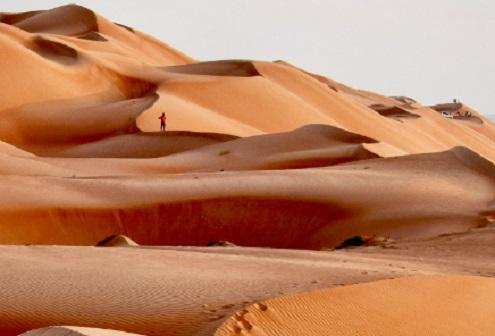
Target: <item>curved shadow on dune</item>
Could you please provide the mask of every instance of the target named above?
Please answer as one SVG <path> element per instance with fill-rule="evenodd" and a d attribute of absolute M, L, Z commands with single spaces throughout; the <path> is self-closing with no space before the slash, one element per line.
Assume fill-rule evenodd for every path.
<path fill-rule="evenodd" d="M 77 38 L 85 40 L 93 41 L 98 42 L 106 42 L 108 41 L 104 36 L 97 32 L 87 32 L 89 33 L 82 34 L 77 36 Z"/>
<path fill-rule="evenodd" d="M 134 133 L 139 132 L 135 120 L 142 112 L 152 106 L 157 99 L 157 94 L 141 98 L 124 100 L 116 102 L 81 107 L 77 104 L 66 103 L 58 104 L 49 104 L 52 108 L 48 110 L 44 104 L 35 104 L 18 109 L 12 113 L 6 114 L 3 127 L 0 127 L 0 136 L 6 141 L 29 151 L 33 150 L 37 152 L 36 147 L 75 144 L 95 141 L 115 134 Z M 30 119 L 29 123 L 23 122 Z"/>
<path fill-rule="evenodd" d="M 480 125 L 484 124 L 483 120 L 480 118 L 476 116 L 453 116 L 454 121 L 455 120 L 464 121 L 470 122 L 475 124 Z"/>
<path fill-rule="evenodd" d="M 77 63 L 78 59 L 78 52 L 74 49 L 65 44 L 59 42 L 48 40 L 41 36 L 35 36 L 32 41 L 33 45 L 31 49 L 33 51 L 43 58 L 65 65 L 72 65 Z"/>
<path fill-rule="evenodd" d="M 17 212 L 2 211 L 1 216 L 8 222 L 7 218 L 16 219 L 16 230 L 0 223 L 0 232 L 9 227 L 9 239 L 4 235 L 0 236 L 0 244 L 52 244 L 75 245 L 95 245 L 111 236 L 125 235 L 140 245 L 165 245 L 206 246 L 213 241 L 228 241 L 240 246 L 250 246 L 286 248 L 319 249 L 321 243 L 314 236 L 318 231 L 338 219 L 342 219 L 358 213 L 356 209 L 343 208 L 337 204 L 273 199 L 231 197 L 152 205 L 122 209 L 92 209 L 64 208 L 45 210 L 24 209 L 22 219 L 18 218 Z M 35 232 L 46 232 L 43 238 L 37 239 Z M 55 218 L 64 218 L 60 222 Z"/>
<path fill-rule="evenodd" d="M 299 170 L 213 173 L 207 174 L 159 175 L 162 159 L 156 160 L 157 167 L 143 167 L 143 172 L 111 177 L 112 168 L 104 176 L 64 175 L 68 177 L 1 176 L 13 199 L 4 199 L 0 215 L 0 243 L 19 244 L 77 244 L 92 245 L 109 236 L 123 234 L 143 245 L 196 245 L 205 246 L 211 241 L 229 241 L 238 245 L 315 249 L 335 247 L 346 239 L 358 235 L 390 237 L 394 239 L 431 237 L 439 234 L 462 231 L 486 223 L 488 214 L 493 213 L 495 165 L 468 150 L 457 148 L 451 151 L 394 158 L 363 160 L 325 168 Z M 33 185 L 46 191 L 41 194 L 28 192 Z M 426 192 L 424 185 L 431 186 Z"/>
<path fill-rule="evenodd" d="M 165 159 L 161 164 L 172 167 L 176 163 L 184 163 L 185 171 L 248 170 L 255 170 L 296 169 L 318 167 L 326 167 L 348 162 L 377 158 L 380 157 L 363 147 L 363 143 L 377 143 L 377 141 L 368 137 L 346 131 L 333 126 L 316 124 L 304 126 L 289 132 L 267 134 L 237 139 L 177 154 Z M 196 160 L 195 157 L 201 157 L 203 160 Z"/>
<path fill-rule="evenodd" d="M 63 146 L 65 148 L 49 148 L 43 151 L 43 156 L 49 156 L 71 158 L 156 158 L 188 151 L 215 144 L 232 141 L 239 137 L 226 134 L 214 133 L 205 133 L 181 131 L 168 131 L 165 133 L 143 133 L 121 134 L 105 137 L 96 141 L 87 142 L 80 144 Z"/>
<path fill-rule="evenodd" d="M 477 153 L 465 147 L 461 146 L 457 146 L 450 150 L 461 163 L 479 173 L 491 178 L 495 177 L 495 164 Z"/>
<path fill-rule="evenodd" d="M 6 13 L 0 16 L 0 22 L 12 25 L 30 33 L 44 33 L 57 34 L 71 36 L 75 36 L 92 32 L 99 32 L 97 18 L 94 12 L 81 6 L 72 4 L 47 10 L 29 12 L 25 13 L 16 13 L 14 14 Z"/>
<path fill-rule="evenodd" d="M 62 151 L 66 147 L 97 141 L 104 138 L 118 135 L 140 133 L 136 123 L 137 118 L 145 111 L 154 105 L 160 96 L 156 93 L 157 85 L 151 82 L 124 76 L 107 69 L 102 69 L 115 87 L 113 97 L 105 92 L 71 99 L 41 102 L 23 105 L 12 109 L 0 111 L 2 118 L 0 125 L 0 140 L 9 143 L 26 150 L 38 153 Z M 77 62 L 77 52 L 71 48 L 58 42 L 50 41 L 38 36 L 34 40 L 35 50 L 40 56 L 65 65 Z"/>
<path fill-rule="evenodd" d="M 218 76 L 250 77 L 261 76 L 252 61 L 242 60 L 222 60 L 218 61 L 211 61 L 192 64 L 164 67 L 160 69 L 172 73 L 191 75 Z"/>
<path fill-rule="evenodd" d="M 39 11 L 33 11 L 18 13 L 0 13 L 0 23 L 2 23 L 10 25 L 15 25 L 34 16 L 41 14 L 43 11 L 41 10 L 37 10 Z"/>
<path fill-rule="evenodd" d="M 405 109 L 398 106 L 389 106 L 381 104 L 373 104 L 368 106 L 368 107 L 376 112 L 382 116 L 390 118 L 409 118 L 416 119 L 421 117 L 420 115 L 413 113 L 410 112 Z"/>

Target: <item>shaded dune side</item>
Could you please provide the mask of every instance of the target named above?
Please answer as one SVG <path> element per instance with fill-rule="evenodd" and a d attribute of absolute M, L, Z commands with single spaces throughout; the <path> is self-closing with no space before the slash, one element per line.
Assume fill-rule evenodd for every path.
<path fill-rule="evenodd" d="M 42 57 L 66 65 L 71 65 L 76 63 L 78 59 L 78 54 L 76 50 L 70 47 L 65 44 L 58 42 L 52 41 L 41 36 L 34 36 L 32 44 L 33 42 L 32 50 Z"/>
<path fill-rule="evenodd" d="M 78 244 L 93 245 L 111 235 L 124 234 L 142 245 L 206 245 L 211 241 L 230 241 L 238 245 L 317 249 L 334 247 L 351 237 L 358 235 L 390 236 L 395 239 L 432 237 L 443 233 L 460 232 L 486 223 L 494 212 L 495 172 L 493 165 L 481 170 L 464 164 L 458 157 L 459 153 L 450 152 L 415 155 L 397 158 L 365 160 L 330 167 L 298 170 L 195 174 L 182 174 L 163 176 L 147 174 L 146 180 L 141 176 L 60 178 L 56 177 L 2 176 L 0 180 L 10 198 L 0 198 L 0 242 L 14 244 Z M 482 157 L 477 157 L 480 167 L 485 161 Z M 40 193 L 31 193 L 30 190 L 44 190 Z"/>
<path fill-rule="evenodd" d="M 21 336 L 135 336 L 140 334 L 129 333 L 122 331 L 108 329 L 92 328 L 83 327 L 66 326 L 53 326 L 39 329 L 31 330 L 20 335 Z"/>
<path fill-rule="evenodd" d="M 408 98 L 402 97 L 398 100 L 378 94 L 361 90 L 357 90 L 322 76 L 311 74 L 283 62 L 269 65 L 263 62 L 255 62 L 257 69 L 263 76 L 279 83 L 299 96 L 306 97 L 305 101 L 318 106 L 319 110 L 330 114 L 333 118 L 332 124 L 353 132 L 369 136 L 381 142 L 377 148 L 382 156 L 393 156 L 408 153 L 428 152 L 445 150 L 455 146 L 465 146 L 494 161 L 495 155 L 492 144 L 495 137 L 495 129 L 491 123 L 486 122 L 481 125 L 470 122 L 466 123 L 462 121 L 443 118 L 439 113 Z M 320 84 L 320 88 L 314 85 L 304 77 L 309 77 Z M 300 81 L 290 80 L 296 78 L 297 72 L 306 76 L 299 76 Z M 326 87 L 324 98 L 320 89 Z M 329 102 L 325 104 L 317 103 L 324 100 Z M 372 110 L 378 106 L 380 111 Z"/>
<path fill-rule="evenodd" d="M 380 157 L 364 148 L 363 143 L 377 143 L 372 139 L 345 131 L 335 127 L 324 125 L 308 125 L 290 132 L 269 134 L 243 138 L 206 147 L 197 150 L 181 153 L 161 160 L 161 164 L 171 167 L 178 166 L 177 172 L 182 171 L 248 170 L 277 169 L 292 169 L 329 166 L 351 161 L 371 159 Z"/>
<path fill-rule="evenodd" d="M 39 11 L 15 14 L 4 13 L 0 14 L 0 22 L 13 25 L 27 32 L 34 33 L 44 33 L 66 35 L 71 36 L 75 36 L 92 32 L 98 32 L 98 27 L 97 18 L 94 12 L 86 8 L 76 5 L 67 5 L 47 10 Z"/>
<path fill-rule="evenodd" d="M 23 167 L 28 161 L 15 155 L 16 151 L 10 151 L 6 148 L 4 164 L 0 172 L 5 175 L 36 175 L 76 177 L 134 176 L 156 174 L 174 174 L 190 172 L 206 172 L 256 170 L 295 169 L 330 166 L 353 161 L 377 158 L 376 154 L 365 149 L 363 144 L 374 143 L 372 139 L 347 132 L 330 126 L 320 125 L 310 125 L 290 132 L 257 136 L 241 139 L 227 134 L 183 132 L 170 131 L 165 133 L 138 133 L 110 135 L 94 141 L 88 141 L 90 135 L 97 136 L 96 129 L 80 140 L 84 143 L 60 142 L 60 136 L 53 138 L 53 144 L 45 137 L 36 143 L 23 144 L 24 147 L 43 157 L 30 158 L 30 164 Z M 73 134 L 69 140 L 74 141 L 77 134 Z M 110 126 L 112 122 L 107 122 L 103 125 Z M 105 113 L 110 111 L 107 104 Z"/>
<path fill-rule="evenodd" d="M 139 133 L 110 136 L 99 140 L 71 146 L 66 146 L 62 149 L 57 148 L 47 149 L 43 151 L 43 156 L 49 156 L 73 158 L 155 158 L 187 151 L 214 144 L 231 141 L 239 137 L 226 134 L 212 133 L 204 133 L 180 131 L 169 131 L 165 133 Z M 125 168 L 124 163 L 121 167 Z"/>
<path fill-rule="evenodd" d="M 193 64 L 174 66 L 165 67 L 161 69 L 167 72 L 172 73 L 194 75 L 219 76 L 228 76 L 245 77 L 262 76 L 257 70 L 252 61 L 242 60 L 220 60 L 218 61 L 202 62 Z"/>
<path fill-rule="evenodd" d="M 93 141 L 108 136 L 120 133 L 135 133 L 139 132 L 135 122 L 136 118 L 156 101 L 157 96 L 153 94 L 142 98 L 131 99 L 94 105 L 82 105 L 76 101 L 72 102 L 57 102 L 29 105 L 9 111 L 2 111 L 3 121 L 0 127 L 0 136 L 2 140 L 17 145 L 22 148 L 37 152 L 36 147 L 40 147 L 41 152 L 43 145 L 63 145 Z"/>
<path fill-rule="evenodd" d="M 312 243 L 315 233 L 335 221 L 352 217 L 353 211 L 349 209 L 344 209 L 335 204 L 284 200 L 228 197 L 228 199 L 211 199 L 199 201 L 183 201 L 179 203 L 169 203 L 119 209 L 83 209 L 79 208 L 23 209 L 21 218 L 18 211 L 0 211 L 0 231 L 2 235 L 0 242 L 4 244 L 49 244 L 94 245 L 109 236 L 116 234 L 122 234 L 128 236 L 139 244 L 152 245 L 207 246 L 210 242 L 223 241 L 230 241 L 242 246 L 266 246 L 278 248 L 319 248 L 323 247 Z M 15 226 L 11 226 L 15 218 Z"/>
<path fill-rule="evenodd" d="M 245 333 L 256 336 L 275 335 L 350 335 L 374 335 L 378 336 L 395 335 L 413 336 L 430 334 L 455 336 L 474 335 L 489 335 L 495 333 L 495 328 L 492 322 L 495 318 L 495 280 L 490 278 L 450 276 L 439 276 L 435 277 L 418 277 L 387 280 L 282 297 L 258 303 L 234 315 L 216 332 L 215 336 L 237 335 Z"/>
<path fill-rule="evenodd" d="M 0 22 L 3 23 L 10 25 L 14 25 L 14 26 L 18 23 L 38 14 L 42 13 L 44 11 L 38 10 L 40 11 L 33 11 L 18 13 L 0 13 Z"/>

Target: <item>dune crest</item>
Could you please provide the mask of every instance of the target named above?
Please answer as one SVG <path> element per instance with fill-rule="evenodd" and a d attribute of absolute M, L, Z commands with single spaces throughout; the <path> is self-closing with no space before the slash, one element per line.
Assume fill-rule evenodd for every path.
<path fill-rule="evenodd" d="M 495 124 L 461 101 L 426 106 L 402 93 L 391 96 L 355 88 L 288 63 L 244 59 L 200 61 L 124 23 L 115 23 L 89 9 L 73 4 L 51 9 L 21 13 L 0 13 L 0 289 L 0 335 L 108 336 L 339 335 L 493 335 L 495 291 L 493 262 L 495 247 Z"/>

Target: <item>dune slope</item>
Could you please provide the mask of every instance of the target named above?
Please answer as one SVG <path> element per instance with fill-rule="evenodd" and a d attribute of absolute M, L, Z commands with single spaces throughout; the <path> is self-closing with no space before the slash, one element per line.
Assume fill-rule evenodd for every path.
<path fill-rule="evenodd" d="M 169 175 L 156 174 L 117 176 L 36 176 L 2 175 L 0 179 L 5 191 L 0 197 L 0 239 L 2 243 L 57 244 L 94 244 L 111 235 L 125 234 L 141 245 L 206 245 L 211 241 L 227 240 L 239 245 L 320 249 L 337 246 L 344 240 L 355 235 L 384 235 L 396 238 L 429 237 L 444 233 L 457 232 L 485 224 L 494 213 L 494 165 L 467 149 L 459 148 L 444 153 L 414 155 L 405 157 L 365 160 L 323 168 L 277 171 L 216 172 L 199 174 L 193 173 Z M 387 185 L 387 193 L 383 193 L 383 185 Z"/>
<path fill-rule="evenodd" d="M 388 280 L 283 297 L 258 303 L 237 313 L 224 324 L 214 335 L 220 336 L 247 333 L 251 335 L 360 335 L 434 335 L 438 336 L 457 335 L 487 335 L 494 332 L 493 321 L 495 317 L 493 301 L 495 294 L 495 280 L 481 277 L 423 277 Z"/>

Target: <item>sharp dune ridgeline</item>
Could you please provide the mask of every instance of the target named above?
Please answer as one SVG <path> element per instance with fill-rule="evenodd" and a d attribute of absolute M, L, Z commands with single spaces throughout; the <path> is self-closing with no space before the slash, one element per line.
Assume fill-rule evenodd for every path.
<path fill-rule="evenodd" d="M 199 61 L 136 29 L 109 20 L 85 7 L 69 5 L 52 9 L 20 13 L 0 13 L 0 245 L 0 335 L 86 336 L 167 335 L 194 336 L 255 335 L 488 335 L 494 333 L 495 253 L 495 123 L 460 101 L 427 106 L 407 96 L 389 96 L 350 87 L 332 79 L 303 70 L 285 61 L 233 60 Z M 161 131 L 159 118 L 166 112 L 166 132 Z"/>

